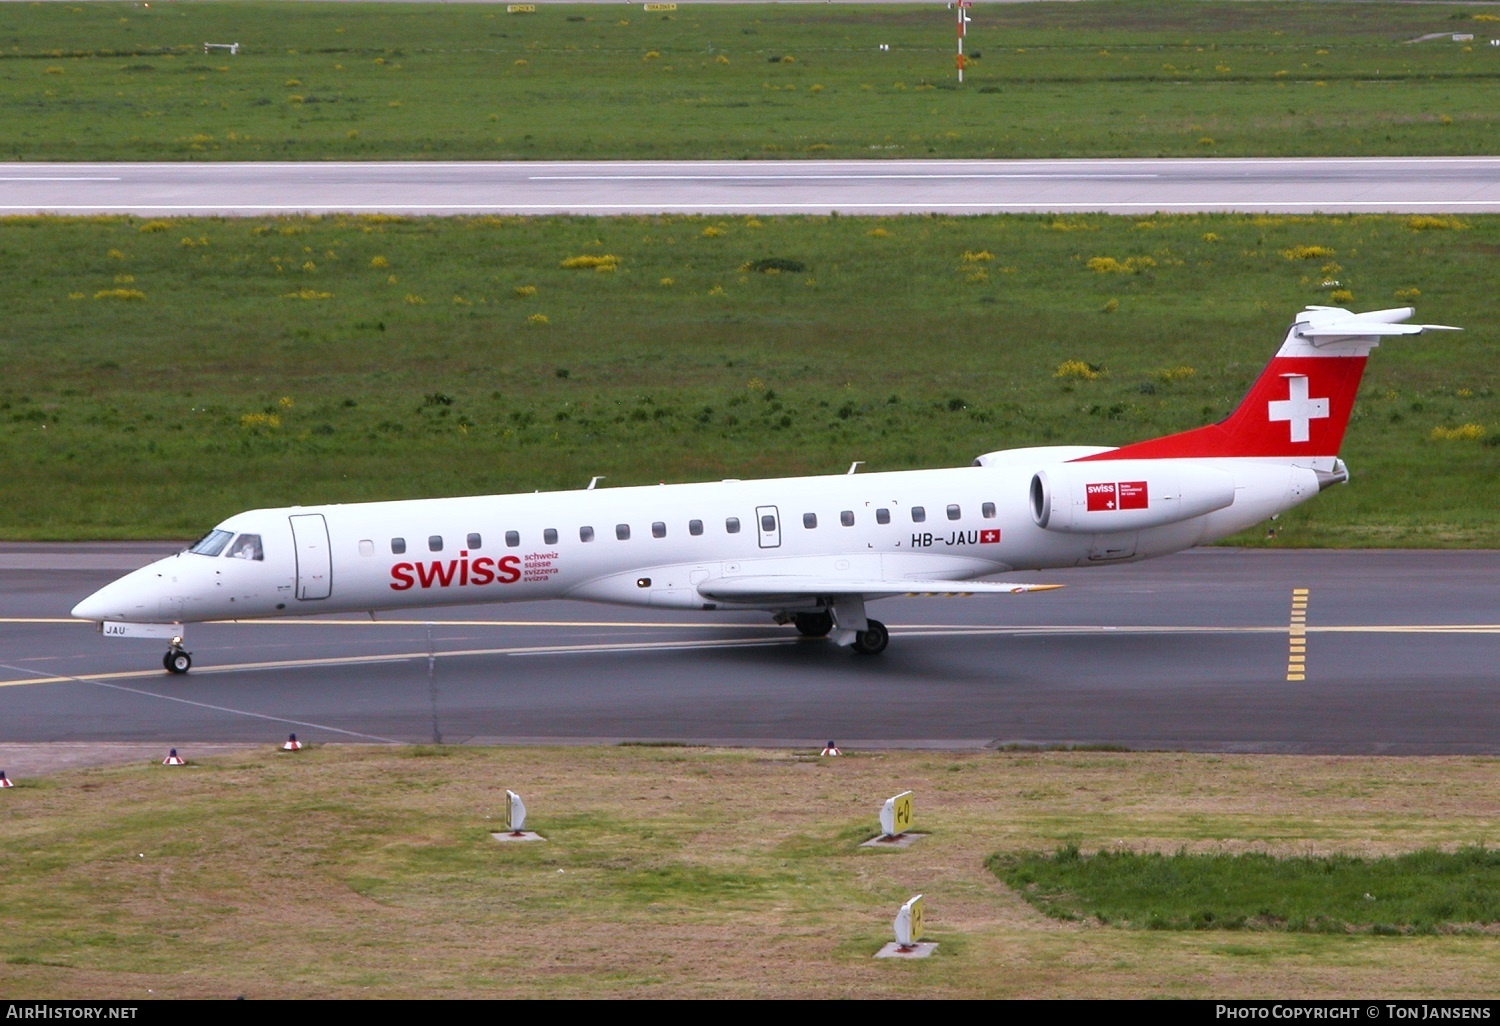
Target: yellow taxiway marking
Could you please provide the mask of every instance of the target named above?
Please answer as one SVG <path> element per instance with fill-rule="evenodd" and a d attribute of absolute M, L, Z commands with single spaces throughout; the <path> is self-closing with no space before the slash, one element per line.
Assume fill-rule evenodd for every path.
<path fill-rule="evenodd" d="M 423 619 L 340 619 L 309 617 L 204 621 L 209 624 L 234 624 L 244 626 L 287 627 L 311 626 L 328 627 L 413 626 L 579 627 L 682 628 L 722 628 L 763 629 L 765 624 L 716 623 L 712 620 L 675 623 L 618 621 L 553 621 L 477 619 L 471 620 Z M 93 627 L 92 622 L 68 618 L 13 617 L 0 619 L 0 624 L 72 624 Z"/>
<path fill-rule="evenodd" d="M 427 651 L 237 663 L 193 667 L 192 676 L 271 669 L 366 665 L 470 656 L 523 656 L 594 652 L 661 651 L 707 648 L 747 647 L 802 643 L 806 640 L 799 636 L 780 636 L 757 639 L 607 643 L 574 645 L 529 646 L 463 649 L 432 652 Z M 41 676 L 0 681 L 0 687 L 73 682 L 87 683 L 118 680 L 152 678 L 172 679 L 162 669 L 102 673 L 82 673 L 66 676 Z"/>
<path fill-rule="evenodd" d="M 1307 643 L 1306 638 L 1307 631 L 1306 614 L 1310 590 L 1306 588 L 1293 588 L 1291 594 L 1291 609 L 1288 633 L 1289 653 L 1286 680 L 1292 682 L 1305 680 Z"/>
<path fill-rule="evenodd" d="M 212 624 L 269 627 L 384 627 L 397 626 L 436 627 L 596 628 L 740 630 L 766 630 L 769 624 L 716 621 L 710 618 L 690 621 L 616 621 L 470 620 L 418 619 L 396 620 L 289 618 L 281 619 L 208 621 Z M 899 627 L 902 634 L 946 632 L 961 633 L 1078 633 L 1101 632 L 1146 633 L 1286 633 L 1287 627 L 1275 626 L 1100 625 L 992 625 L 912 624 Z M 1500 624 L 1397 624 L 1388 625 L 1333 625 L 1301 628 L 1308 633 L 1500 633 Z M 0 619 L 0 624 L 68 624 L 91 627 L 91 623 L 70 618 L 14 617 Z"/>
<path fill-rule="evenodd" d="M 984 625 L 910 624 L 894 628 L 894 634 L 910 637 L 989 636 L 1057 636 L 1151 634 L 1289 634 L 1288 679 L 1305 679 L 1307 633 L 1442 634 L 1500 634 L 1500 624 L 1336 625 L 1314 627 L 1111 625 Z M 656 651 L 762 646 L 816 642 L 799 636 L 768 636 L 757 638 L 643 641 L 491 647 L 250 662 L 194 667 L 194 675 L 262 670 L 374 664 L 468 656 L 538 656 L 577 653 Z M 263 621 L 224 621 L 267 626 L 353 626 L 619 628 L 669 630 L 689 628 L 769 631 L 770 625 L 702 621 L 680 622 L 443 620 L 271 620 Z M 77 682 L 100 682 L 154 678 L 171 679 L 160 668 L 64 676 L 50 675 L 0 680 L 0 687 Z M 0 618 L 0 623 L 66 623 L 83 625 L 84 621 L 46 618 Z"/>

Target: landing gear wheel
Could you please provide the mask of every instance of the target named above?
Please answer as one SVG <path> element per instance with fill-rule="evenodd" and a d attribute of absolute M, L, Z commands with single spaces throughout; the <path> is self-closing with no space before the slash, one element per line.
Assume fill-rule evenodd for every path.
<path fill-rule="evenodd" d="M 800 634 L 810 637 L 826 637 L 831 631 L 833 626 L 832 615 L 826 612 L 802 613 L 795 614 L 793 621 L 796 628 Z"/>
<path fill-rule="evenodd" d="M 857 633 L 852 648 L 857 653 L 867 655 L 875 655 L 884 651 L 888 645 L 889 637 L 888 631 L 884 624 L 872 619 L 867 621 L 867 630 Z"/>
<path fill-rule="evenodd" d="M 185 674 L 190 670 L 192 662 L 190 653 L 180 648 L 172 648 L 163 657 L 164 668 L 173 674 Z"/>

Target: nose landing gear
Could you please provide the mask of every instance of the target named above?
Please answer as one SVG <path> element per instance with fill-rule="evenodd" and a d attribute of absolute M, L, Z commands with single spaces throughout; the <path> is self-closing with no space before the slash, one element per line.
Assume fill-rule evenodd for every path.
<path fill-rule="evenodd" d="M 172 639 L 169 649 L 163 656 L 163 666 L 170 673 L 179 675 L 188 673 L 192 664 L 191 653 L 182 647 L 182 640 L 180 636 Z"/>

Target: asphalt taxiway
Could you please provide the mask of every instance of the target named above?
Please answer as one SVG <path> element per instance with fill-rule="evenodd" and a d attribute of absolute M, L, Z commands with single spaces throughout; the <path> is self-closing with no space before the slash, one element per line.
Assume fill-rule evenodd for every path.
<path fill-rule="evenodd" d="M 1124 748 L 1348 754 L 1500 754 L 1500 552 L 1197 550 L 1141 564 L 1021 575 L 1069 585 L 1062 591 L 1020 596 L 881 600 L 871 611 L 891 627 L 891 647 L 880 657 L 857 656 L 823 641 L 802 639 L 758 614 L 700 615 L 560 602 L 474 606 L 360 617 L 192 625 L 187 635 L 196 666 L 184 677 L 160 669 L 160 641 L 105 640 L 66 611 L 92 589 L 172 547 L 142 544 L 63 546 L 0 544 L 0 761 L 38 743 L 169 745 L 278 742 L 294 731 L 302 741 L 487 744 L 664 742 L 765 746 L 976 748 L 1009 745 L 1110 745 Z"/>

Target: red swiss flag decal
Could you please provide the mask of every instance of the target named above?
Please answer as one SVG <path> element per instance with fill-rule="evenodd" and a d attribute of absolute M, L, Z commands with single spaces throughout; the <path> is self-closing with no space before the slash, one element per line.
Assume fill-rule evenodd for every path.
<path fill-rule="evenodd" d="M 980 531 L 980 543 L 984 544 L 999 543 L 1001 539 L 1001 533 L 999 529 L 986 529 Z"/>

